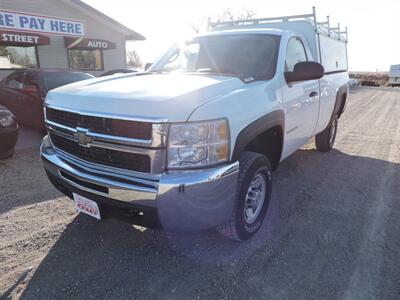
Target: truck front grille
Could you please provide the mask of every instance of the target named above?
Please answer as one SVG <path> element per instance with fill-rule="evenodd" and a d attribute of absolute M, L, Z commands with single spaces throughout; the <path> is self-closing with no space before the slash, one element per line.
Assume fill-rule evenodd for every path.
<path fill-rule="evenodd" d="M 136 139 L 149 140 L 152 138 L 152 124 L 144 122 L 115 119 L 102 117 L 83 115 L 76 113 L 54 109 L 47 107 L 46 110 L 46 120 L 72 128 L 82 127 L 88 129 L 93 132 L 110 135 Z"/>
<path fill-rule="evenodd" d="M 87 147 L 81 146 L 78 142 L 65 138 L 53 133 L 50 133 L 50 138 L 54 146 L 59 149 L 80 159 L 93 163 L 140 172 L 149 173 L 151 169 L 151 161 L 149 156 L 141 154 L 119 151 L 91 146 L 93 147 Z"/>

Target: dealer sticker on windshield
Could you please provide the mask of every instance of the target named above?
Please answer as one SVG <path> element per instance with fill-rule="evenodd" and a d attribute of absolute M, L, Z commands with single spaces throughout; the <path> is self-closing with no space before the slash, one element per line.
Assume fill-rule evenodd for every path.
<path fill-rule="evenodd" d="M 100 212 L 100 211 L 96 202 L 92 200 L 86 198 L 80 195 L 73 193 L 73 196 L 75 204 L 77 211 L 82 212 L 100 220 L 101 219 Z"/>

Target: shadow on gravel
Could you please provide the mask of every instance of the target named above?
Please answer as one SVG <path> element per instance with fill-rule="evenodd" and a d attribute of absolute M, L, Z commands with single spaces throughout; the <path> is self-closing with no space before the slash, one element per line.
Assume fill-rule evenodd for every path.
<path fill-rule="evenodd" d="M 0 160 L 0 214 L 4 213 L 12 209 L 20 206 L 24 206 L 53 199 L 62 196 L 49 182 L 43 168 L 39 153 L 39 148 L 36 147 L 17 151 L 12 158 L 5 160 Z"/>
<path fill-rule="evenodd" d="M 22 295 L 23 299 L 69 298 L 78 299 L 97 298 L 165 298 L 169 299 L 210 298 L 296 298 L 307 299 L 342 298 L 350 283 L 359 258 L 364 255 L 361 250 L 368 234 L 368 226 L 375 214 L 371 210 L 377 202 L 393 200 L 399 193 L 400 165 L 376 159 L 348 155 L 336 150 L 324 155 L 313 150 L 300 150 L 282 164 L 274 177 L 273 198 L 263 227 L 253 239 L 243 244 L 222 240 L 212 231 L 180 234 L 148 230 L 138 230 L 129 225 L 110 220 L 98 222 L 85 216 L 78 216 L 69 225 L 38 268 Z M 398 259 L 399 242 L 395 234 L 399 232 L 398 216 L 388 215 L 386 225 L 387 237 L 391 237 L 381 250 L 392 259 Z M 395 295 L 397 269 L 383 262 L 382 288 L 390 295 Z M 385 184 L 386 193 L 382 194 L 377 177 L 381 174 L 394 174 L 393 178 Z M 398 215 L 399 207 L 397 202 L 392 208 Z M 368 273 L 370 279 L 375 281 L 374 274 Z"/>
<path fill-rule="evenodd" d="M 1 299 L 12 299 L 12 298 L 11 294 L 14 289 L 22 282 L 23 282 L 28 275 L 29 271 L 26 271 L 22 273 L 13 285 L 9 288 L 1 295 Z"/>

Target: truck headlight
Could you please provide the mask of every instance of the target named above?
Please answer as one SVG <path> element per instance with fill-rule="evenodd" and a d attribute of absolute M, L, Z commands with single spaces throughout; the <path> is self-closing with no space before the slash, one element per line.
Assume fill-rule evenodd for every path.
<path fill-rule="evenodd" d="M 228 161 L 230 151 L 229 147 L 230 143 L 229 126 L 227 120 L 223 119 L 201 122 L 192 122 L 171 124 L 170 127 L 168 142 L 168 168 L 173 169 L 178 169 L 213 165 Z"/>

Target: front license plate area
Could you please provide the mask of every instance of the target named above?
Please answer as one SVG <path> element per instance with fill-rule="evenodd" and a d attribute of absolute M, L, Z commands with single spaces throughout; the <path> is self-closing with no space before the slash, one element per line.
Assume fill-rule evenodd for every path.
<path fill-rule="evenodd" d="M 93 217 L 99 220 L 101 219 L 100 211 L 98 206 L 96 202 L 80 195 L 78 194 L 73 193 L 73 196 L 75 204 L 77 211 L 84 213 Z"/>

